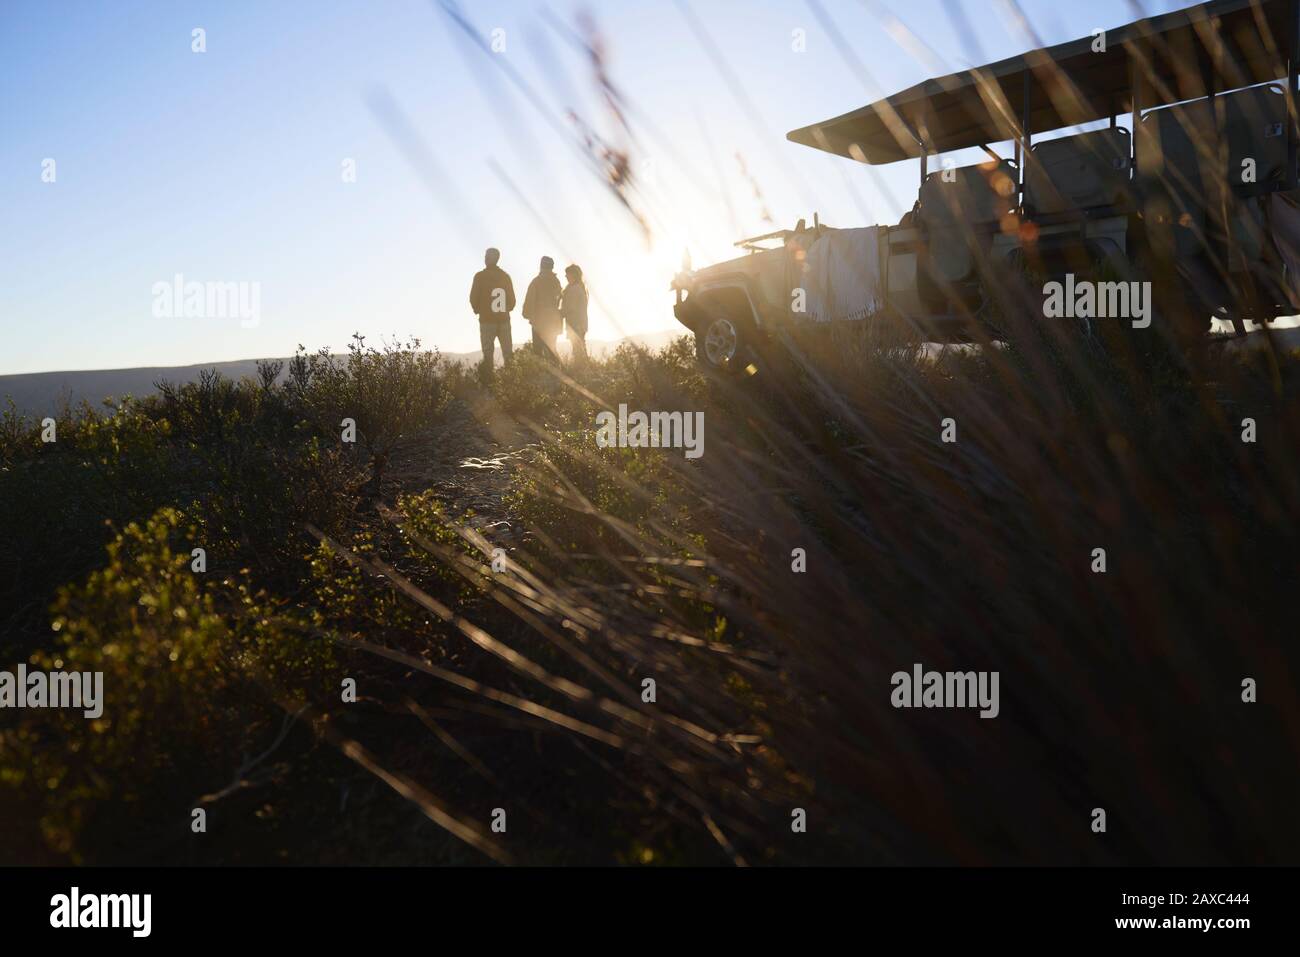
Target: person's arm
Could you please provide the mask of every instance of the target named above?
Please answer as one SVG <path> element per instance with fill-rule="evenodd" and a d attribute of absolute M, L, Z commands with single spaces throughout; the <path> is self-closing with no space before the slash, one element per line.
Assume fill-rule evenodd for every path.
<path fill-rule="evenodd" d="M 469 296 L 469 302 L 474 313 L 478 314 L 479 310 L 480 288 L 480 275 L 476 273 L 473 280 Z"/>
<path fill-rule="evenodd" d="M 570 314 L 573 303 L 569 288 L 565 288 L 562 294 L 560 302 L 561 329 L 567 337 Z"/>
<path fill-rule="evenodd" d="M 507 313 L 513 312 L 516 306 L 516 299 L 512 281 L 508 274 L 505 276 L 505 286 L 507 298 Z"/>
<path fill-rule="evenodd" d="M 522 314 L 525 319 L 531 320 L 533 316 L 534 293 L 537 280 L 533 279 L 527 288 L 522 309 Z"/>

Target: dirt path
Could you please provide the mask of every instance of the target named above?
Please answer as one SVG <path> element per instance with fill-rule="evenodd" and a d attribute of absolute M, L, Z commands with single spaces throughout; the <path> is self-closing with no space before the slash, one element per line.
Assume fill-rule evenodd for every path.
<path fill-rule="evenodd" d="M 384 500 L 395 504 L 398 495 L 435 489 L 453 516 L 472 509 L 475 514 L 471 524 L 491 540 L 507 547 L 521 543 L 523 531 L 507 512 L 502 500 L 514 469 L 529 463 L 539 447 L 536 437 L 524 426 L 500 410 L 488 392 L 479 392 L 467 398 L 454 398 L 438 423 L 399 446 L 392 455 L 383 484 Z"/>

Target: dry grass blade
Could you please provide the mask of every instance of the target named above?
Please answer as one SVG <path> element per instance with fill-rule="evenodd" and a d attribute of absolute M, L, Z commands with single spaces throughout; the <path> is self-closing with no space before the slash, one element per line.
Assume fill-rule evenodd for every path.
<path fill-rule="evenodd" d="M 383 782 L 397 794 L 416 805 L 429 820 L 499 864 L 513 864 L 512 856 L 474 822 L 457 816 L 439 799 L 424 787 L 407 776 L 384 767 L 375 755 L 357 741 L 341 733 L 329 723 L 328 719 L 321 719 L 312 724 L 316 733 L 339 749 L 341 753 Z M 281 704 L 291 714 L 301 713 L 305 708 L 300 705 Z"/>

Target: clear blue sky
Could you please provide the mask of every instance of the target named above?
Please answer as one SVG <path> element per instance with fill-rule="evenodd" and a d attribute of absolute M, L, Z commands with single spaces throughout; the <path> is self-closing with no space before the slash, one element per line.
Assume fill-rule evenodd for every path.
<path fill-rule="evenodd" d="M 731 241 L 819 213 L 833 226 L 893 222 L 915 197 L 915 163 L 870 169 L 786 142 L 786 131 L 854 108 L 940 71 L 902 48 L 884 26 L 895 15 L 950 69 L 1014 54 L 1030 46 L 996 0 L 819 0 L 882 89 L 867 90 L 836 48 L 812 5 L 801 0 L 624 0 L 588 3 L 488 0 L 460 4 L 482 44 L 504 35 L 505 50 L 486 53 L 442 11 L 440 0 L 2 0 L 0 15 L 0 373 L 179 364 L 290 354 L 298 343 L 341 349 L 355 329 L 377 339 L 413 335 L 448 352 L 477 349 L 477 323 L 466 307 L 467 287 L 487 244 L 498 246 L 521 294 L 543 254 L 584 265 L 595 299 L 591 338 L 674 327 L 668 281 L 687 247 L 698 265 L 729 256 Z M 261 319 L 254 328 L 230 318 L 156 318 L 152 288 L 180 273 L 189 281 L 259 283 Z M 1022 0 L 1026 16 L 1047 44 L 1132 20 L 1128 0 Z M 628 148 L 638 186 L 630 200 L 649 226 L 648 236 L 592 171 L 575 141 L 570 108 L 607 141 Z M 609 75 L 632 107 L 626 134 L 603 105 L 590 63 L 565 37 L 587 9 L 605 45 Z M 702 46 L 683 4 L 720 52 L 731 84 Z M 206 53 L 191 52 L 193 28 L 206 30 Z M 55 160 L 56 182 L 41 182 L 45 159 Z M 1146 0 L 1151 14 L 1186 4 Z M 794 30 L 806 30 L 806 52 L 793 50 Z M 342 163 L 356 163 L 356 183 L 343 182 Z M 516 314 L 516 339 L 528 328 Z M 740 175 L 739 153 L 753 179 Z"/>

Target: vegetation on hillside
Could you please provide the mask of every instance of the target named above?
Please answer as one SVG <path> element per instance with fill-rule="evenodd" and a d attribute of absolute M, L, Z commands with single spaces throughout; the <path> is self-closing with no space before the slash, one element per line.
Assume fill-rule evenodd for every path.
<path fill-rule="evenodd" d="M 275 368 L 237 384 L 215 376 L 147 398 L 60 413 L 56 443 L 12 413 L 0 425 L 0 665 L 105 672 L 105 714 L 33 710 L 0 714 L 0 858 L 31 857 L 30 834 L 55 858 L 90 862 L 639 863 L 1265 863 L 1300 854 L 1295 774 L 1294 523 L 1300 511 L 1300 388 L 1294 360 L 1214 355 L 1194 374 L 1170 359 L 1050 343 L 939 355 L 846 333 L 830 339 L 773 345 L 754 376 L 704 377 L 685 339 L 657 353 L 626 347 L 605 360 L 552 368 L 525 348 L 491 385 L 409 342 L 375 351 L 358 338 L 345 361 L 301 351 L 281 385 Z M 466 507 L 424 455 L 453 439 L 454 409 L 515 420 L 532 438 L 488 506 Z M 924 667 L 1001 672 L 1001 715 L 891 708 L 891 673 Z M 705 453 L 597 446 L 594 417 L 621 404 L 640 410 L 704 412 Z M 1108 835 L 1090 833 L 1090 811 L 1109 809 Z M 1259 680 L 1259 703 L 1241 703 L 1243 678 Z M 207 832 L 191 831 L 193 809 L 207 810 Z"/>

